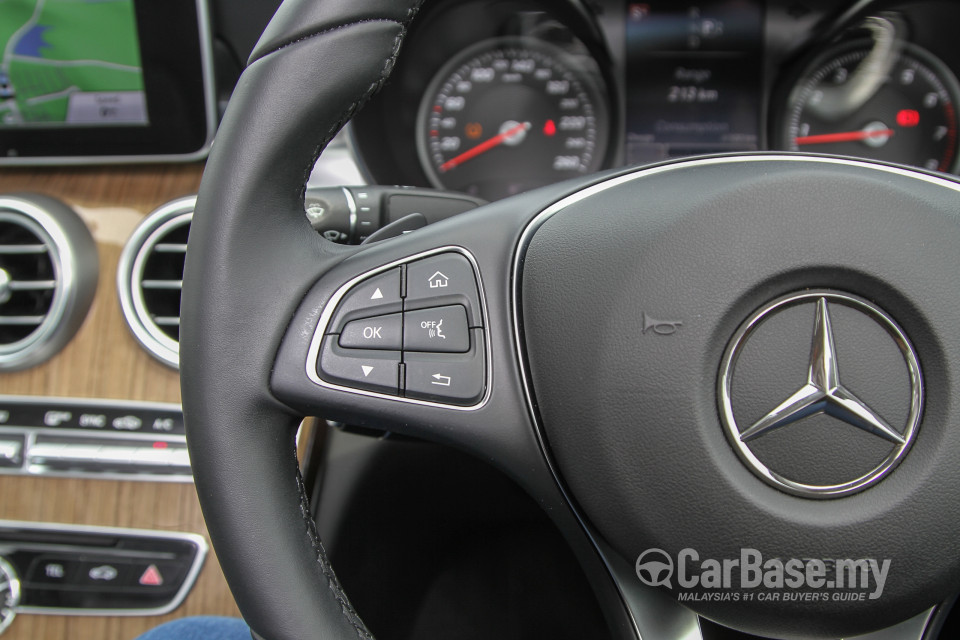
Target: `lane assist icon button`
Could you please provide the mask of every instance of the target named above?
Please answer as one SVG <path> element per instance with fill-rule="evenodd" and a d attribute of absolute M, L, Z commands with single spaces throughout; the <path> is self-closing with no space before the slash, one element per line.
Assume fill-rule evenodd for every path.
<path fill-rule="evenodd" d="M 455 353 L 466 353 L 470 346 L 470 336 L 465 308 L 459 305 L 448 306 L 405 312 L 403 325 L 404 341 L 403 347 L 405 351 Z"/>

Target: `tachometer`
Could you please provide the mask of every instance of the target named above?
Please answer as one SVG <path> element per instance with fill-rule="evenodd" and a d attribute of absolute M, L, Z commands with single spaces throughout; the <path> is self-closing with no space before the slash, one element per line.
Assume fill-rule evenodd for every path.
<path fill-rule="evenodd" d="M 458 190 L 488 199 L 496 199 L 599 169 L 603 162 L 609 134 L 609 120 L 597 69 L 591 59 L 570 55 L 558 47 L 530 38 L 497 38 L 480 43 L 455 57 L 435 75 L 420 106 L 416 134 L 419 156 L 429 180 L 439 188 Z"/>
<path fill-rule="evenodd" d="M 787 115 L 780 135 L 782 148 L 863 157 L 923 167 L 930 170 L 953 172 L 957 169 L 958 104 L 960 89 L 952 72 L 934 56 L 917 46 L 903 43 L 883 47 L 875 42 L 865 41 L 833 49 L 816 60 L 794 87 L 788 100 Z"/>

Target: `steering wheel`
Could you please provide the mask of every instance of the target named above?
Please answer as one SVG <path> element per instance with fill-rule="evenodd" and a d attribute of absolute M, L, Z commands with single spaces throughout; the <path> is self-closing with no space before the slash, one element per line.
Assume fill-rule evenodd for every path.
<path fill-rule="evenodd" d="M 500 467 L 534 497 L 563 532 L 589 579 L 616 638 L 696 639 L 701 615 L 740 630 L 775 637 L 836 637 L 885 629 L 913 639 L 932 632 L 960 585 L 960 407 L 955 399 L 960 351 L 960 183 L 941 175 L 851 159 L 782 154 L 720 155 L 590 176 L 513 197 L 403 236 L 360 247 L 336 246 L 315 234 L 304 215 L 304 184 L 324 145 L 388 77 L 418 3 L 409 0 L 287 0 L 267 28 L 237 86 L 208 162 L 192 224 L 183 290 L 181 357 L 184 411 L 197 490 L 211 538 L 240 610 L 258 638 L 370 637 L 325 558 L 299 475 L 293 439 L 302 415 L 318 415 L 452 445 Z"/>

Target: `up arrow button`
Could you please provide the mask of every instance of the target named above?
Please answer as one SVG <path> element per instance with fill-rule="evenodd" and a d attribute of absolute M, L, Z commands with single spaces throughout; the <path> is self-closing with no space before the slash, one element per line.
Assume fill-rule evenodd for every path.
<path fill-rule="evenodd" d="M 347 290 L 341 299 L 325 331 L 329 334 L 341 333 L 346 325 L 354 320 L 396 313 L 402 311 L 401 290 L 401 269 L 397 267 L 362 281 Z M 390 348 L 381 346 L 375 348 Z M 400 348 L 399 343 L 396 348 Z"/>

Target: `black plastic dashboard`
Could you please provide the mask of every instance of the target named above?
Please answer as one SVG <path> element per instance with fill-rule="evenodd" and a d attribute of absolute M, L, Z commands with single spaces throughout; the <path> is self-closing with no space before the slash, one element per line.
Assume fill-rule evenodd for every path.
<path fill-rule="evenodd" d="M 845 3 L 736 0 L 627 2 L 623 0 L 450 0 L 427 2 L 414 25 L 388 85 L 353 121 L 351 132 L 357 157 L 370 182 L 444 187 L 491 200 L 590 171 L 708 153 L 772 149 L 868 157 L 949 172 L 956 172 L 960 53 L 952 44 L 951 26 L 960 16 L 960 6 L 945 1 Z"/>

